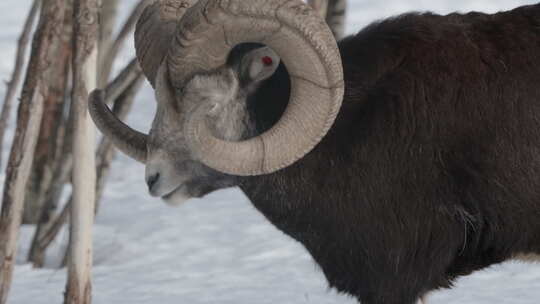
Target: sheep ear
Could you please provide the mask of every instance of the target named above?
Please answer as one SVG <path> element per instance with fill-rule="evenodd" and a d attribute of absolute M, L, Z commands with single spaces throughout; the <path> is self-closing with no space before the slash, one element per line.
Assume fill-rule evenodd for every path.
<path fill-rule="evenodd" d="M 280 59 L 278 55 L 273 50 L 268 47 L 263 47 L 252 51 L 246 54 L 242 60 L 240 66 L 240 75 L 242 79 L 246 79 L 250 82 L 259 82 L 271 77 L 278 67 L 280 63 Z"/>

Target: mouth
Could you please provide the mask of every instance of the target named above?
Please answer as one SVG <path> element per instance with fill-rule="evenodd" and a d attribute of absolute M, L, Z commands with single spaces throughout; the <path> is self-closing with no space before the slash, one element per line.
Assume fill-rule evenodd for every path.
<path fill-rule="evenodd" d="M 192 197 L 188 194 L 186 184 L 181 184 L 181 185 L 174 189 L 174 190 L 167 194 L 162 196 L 161 199 L 166 203 L 171 206 L 176 206 L 180 205 L 191 198 Z"/>
<path fill-rule="evenodd" d="M 182 184 L 176 188 L 167 194 L 166 194 L 161 197 L 163 200 L 167 200 L 173 197 L 176 192 L 183 190 L 184 187 L 185 189 L 185 184 Z"/>
<path fill-rule="evenodd" d="M 218 189 L 229 187 L 232 185 L 229 183 L 218 180 L 216 180 L 212 183 L 203 182 L 203 181 L 195 179 L 191 179 L 182 183 L 173 190 L 166 194 L 161 196 L 161 199 L 169 205 L 176 206 L 181 204 L 190 199 L 195 198 L 202 198 L 208 194 Z"/>

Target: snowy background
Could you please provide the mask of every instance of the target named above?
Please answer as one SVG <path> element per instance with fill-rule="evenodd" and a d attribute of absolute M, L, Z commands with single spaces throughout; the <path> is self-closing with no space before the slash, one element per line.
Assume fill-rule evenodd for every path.
<path fill-rule="evenodd" d="M 351 299 L 328 289 L 324 277 L 310 257 L 299 244 L 279 232 L 258 213 L 238 188 L 215 192 L 200 200 L 194 200 L 178 208 L 171 208 L 148 195 L 143 180 L 143 166 L 120 155 L 114 163 L 113 171 L 94 230 L 94 250 L 93 293 L 94 303 L 103 304 L 146 303 L 216 303 L 231 304 L 256 303 L 260 304 L 281 303 L 356 303 Z M 517 263 L 513 262 L 496 266 L 458 281 L 455 289 L 436 292 L 430 298 L 430 303 L 476 304 L 481 303 L 540 303 L 540 265 Z M 34 227 L 23 227 L 13 285 L 8 304 L 42 304 L 62 303 L 66 275 L 65 271 L 55 269 L 67 241 L 65 230 L 49 253 L 46 270 L 35 270 L 24 262 Z M 472 10 L 494 12 L 536 2 L 530 0 L 350 0 L 347 32 L 353 33 L 372 21 L 411 10 L 447 13 L 458 10 L 464 12 Z M 8 80 L 12 69 L 16 40 L 30 5 L 31 0 L 0 0 L 0 80 Z M 147 85 L 139 96 L 134 112 L 130 117 L 130 124 L 140 130 L 148 131 L 154 110 L 152 90 Z M 125 49 L 117 68 L 129 61 L 134 54 L 131 43 Z M 123 15 L 127 15 L 136 0 L 122 0 Z M 0 85 L 0 96 L 4 97 L 5 87 Z M 12 126 L 7 138 L 10 142 L 13 131 Z M 1 151 L 6 159 L 8 149 Z"/>

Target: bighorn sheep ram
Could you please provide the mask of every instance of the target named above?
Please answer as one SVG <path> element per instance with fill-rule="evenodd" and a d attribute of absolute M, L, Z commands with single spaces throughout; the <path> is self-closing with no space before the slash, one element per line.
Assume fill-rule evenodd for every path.
<path fill-rule="evenodd" d="M 326 24 L 309 6 L 298 0 L 160 0 L 148 7 L 141 18 L 136 31 L 136 50 L 142 69 L 156 91 L 158 107 L 149 135 L 138 132 L 120 122 L 103 103 L 103 93 L 97 91 L 90 96 L 89 109 L 96 124 L 123 152 L 146 165 L 146 179 L 151 194 L 173 204 L 204 195 L 215 189 L 238 185 L 272 224 L 304 245 L 322 269 L 330 285 L 357 298 L 362 303 L 411 304 L 431 290 L 451 286 L 453 279 L 521 254 L 540 253 L 540 3 L 493 15 L 479 13 L 442 15 L 410 13 L 375 23 L 337 44 Z"/>

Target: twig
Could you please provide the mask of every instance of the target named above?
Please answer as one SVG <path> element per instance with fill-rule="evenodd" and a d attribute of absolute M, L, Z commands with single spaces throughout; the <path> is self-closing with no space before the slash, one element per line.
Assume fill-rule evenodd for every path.
<path fill-rule="evenodd" d="M 139 64 L 137 59 L 135 57 L 119 74 L 113 81 L 108 84 L 105 90 L 106 94 L 106 103 L 110 104 L 117 99 L 120 95 L 124 93 L 128 87 L 132 84 L 135 79 L 138 78 L 142 71 Z"/>
<path fill-rule="evenodd" d="M 99 39 L 98 70 L 98 87 L 104 87 L 107 83 L 110 71 L 110 67 L 106 67 L 103 63 L 107 52 L 110 48 L 113 42 L 113 32 L 116 21 L 117 14 L 119 2 L 119 0 L 107 0 L 102 3 L 102 8 L 100 14 L 100 34 Z"/>
<path fill-rule="evenodd" d="M 0 115 L 0 151 L 2 151 L 3 142 L 15 94 L 19 85 L 21 79 L 23 67 L 25 60 L 25 54 L 29 44 L 29 38 L 36 19 L 37 14 L 42 0 L 34 0 L 29 13 L 25 21 L 22 32 L 18 41 L 15 66 L 12 74 L 11 81 L 7 82 L 7 90 Z M 0 152 L 0 167 L 2 163 L 2 157 Z"/>
<path fill-rule="evenodd" d="M 56 237 L 59 232 L 69 216 L 71 204 L 66 204 L 60 213 L 53 218 L 52 220 L 48 221 L 48 225 L 44 227 L 39 225 L 40 231 L 37 231 L 34 237 L 39 239 L 33 240 L 32 246 L 36 248 L 30 252 L 31 255 L 33 252 L 33 256 L 29 257 L 33 262 L 33 267 L 43 267 L 44 263 L 45 253 L 46 248 L 49 246 Z"/>
<path fill-rule="evenodd" d="M 143 11 L 149 4 L 153 2 L 152 0 L 140 0 L 138 4 L 134 8 L 113 42 L 108 50 L 104 50 L 103 60 L 100 64 L 100 71 L 101 69 L 100 77 L 103 77 L 103 83 L 107 83 L 112 69 L 113 64 L 122 46 L 126 39 L 133 30 L 139 18 Z"/>

